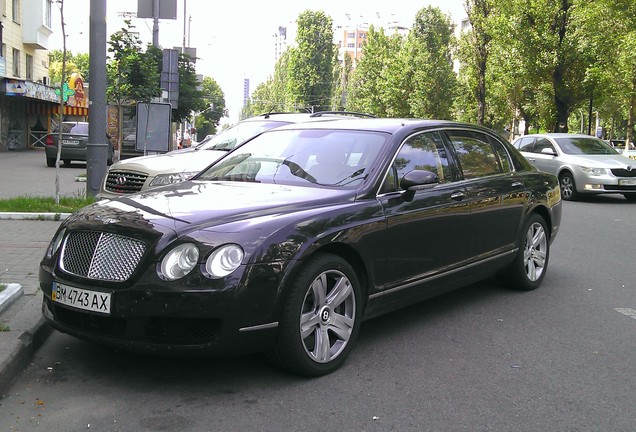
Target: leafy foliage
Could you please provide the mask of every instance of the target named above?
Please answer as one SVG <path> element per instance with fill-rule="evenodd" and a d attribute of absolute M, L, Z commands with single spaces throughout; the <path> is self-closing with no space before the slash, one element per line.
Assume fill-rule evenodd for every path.
<path fill-rule="evenodd" d="M 90 81 L 89 56 L 85 53 L 79 53 L 75 55 L 71 52 L 67 50 L 66 69 L 65 77 L 69 77 L 73 73 L 80 73 L 86 82 Z M 49 52 L 49 74 L 51 86 L 58 87 L 61 85 L 63 56 L 63 50 L 54 50 Z"/>
<path fill-rule="evenodd" d="M 333 40 L 332 19 L 323 12 L 305 11 L 298 16 L 298 32 L 296 40 L 297 46 L 290 49 L 287 73 L 287 99 L 298 109 L 304 109 L 312 112 L 330 109 L 330 105 L 332 93 L 332 75 L 334 67 L 335 51 Z"/>

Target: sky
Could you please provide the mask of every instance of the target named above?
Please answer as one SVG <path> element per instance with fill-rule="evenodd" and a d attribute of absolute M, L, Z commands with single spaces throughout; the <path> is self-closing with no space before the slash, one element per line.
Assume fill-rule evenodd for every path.
<path fill-rule="evenodd" d="M 348 15 L 353 23 L 368 21 L 370 16 L 392 17 L 410 27 L 418 10 L 428 6 L 438 7 L 458 24 L 465 15 L 462 0 L 324 0 L 319 2 L 312 0 L 229 1 L 221 3 L 208 0 L 177 0 L 177 20 L 159 20 L 159 43 L 162 48 L 179 48 L 184 44 L 197 49 L 196 73 L 213 78 L 220 86 L 224 93 L 229 116 L 221 123 L 233 123 L 237 121 L 243 102 L 244 79 L 250 79 L 250 92 L 272 75 L 274 67 L 274 34 L 280 26 L 287 26 L 294 22 L 299 14 L 307 10 L 322 10 L 332 18 L 335 24 L 344 23 Z M 64 20 L 66 25 L 67 49 L 75 54 L 89 52 L 89 32 L 90 0 L 64 0 Z M 152 42 L 152 19 L 136 19 L 137 0 L 106 0 L 107 37 L 124 26 L 125 13 L 132 13 L 132 23 L 137 29 L 144 44 Z M 50 40 L 50 49 L 62 49 L 62 34 L 59 6 L 53 5 L 53 34 Z"/>

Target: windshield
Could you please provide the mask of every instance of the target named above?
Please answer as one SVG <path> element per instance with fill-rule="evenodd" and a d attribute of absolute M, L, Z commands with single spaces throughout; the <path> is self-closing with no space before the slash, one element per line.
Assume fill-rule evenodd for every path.
<path fill-rule="evenodd" d="M 197 176 L 196 180 L 237 181 L 258 182 L 280 184 L 318 185 L 349 188 L 355 187 L 366 178 L 389 135 L 382 133 L 366 131 L 334 130 L 324 130 L 274 130 L 263 134 L 248 142 L 232 153 Z"/>
<path fill-rule="evenodd" d="M 599 139 L 592 137 L 569 137 L 567 138 L 557 138 L 556 141 L 564 153 L 568 154 L 579 155 L 583 154 L 590 155 L 615 155 L 617 152 L 605 142 Z"/>
<path fill-rule="evenodd" d="M 289 122 L 264 120 L 262 121 L 250 121 L 240 122 L 234 126 L 212 137 L 207 141 L 201 143 L 195 148 L 209 150 L 230 150 L 264 131 L 283 125 L 289 124 Z"/>

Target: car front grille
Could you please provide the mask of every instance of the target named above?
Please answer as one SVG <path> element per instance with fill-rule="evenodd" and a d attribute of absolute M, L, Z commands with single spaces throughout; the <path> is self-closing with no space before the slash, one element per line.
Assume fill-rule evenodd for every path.
<path fill-rule="evenodd" d="M 134 272 L 146 249 L 145 243 L 135 239 L 114 234 L 94 231 L 73 231 L 68 236 L 63 245 L 60 261 L 60 266 L 63 271 L 81 277 L 106 281 L 121 282 L 127 280 Z"/>
<path fill-rule="evenodd" d="M 611 169 L 612 174 L 617 177 L 636 177 L 636 167 L 634 167 L 634 169 L 628 171 L 627 169 Z"/>
<path fill-rule="evenodd" d="M 144 174 L 126 171 L 109 171 L 106 178 L 105 189 L 111 192 L 123 194 L 129 194 L 141 191 L 148 176 Z"/>

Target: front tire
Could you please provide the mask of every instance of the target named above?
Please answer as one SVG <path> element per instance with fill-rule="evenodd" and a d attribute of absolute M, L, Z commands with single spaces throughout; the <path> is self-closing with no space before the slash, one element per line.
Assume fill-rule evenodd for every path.
<path fill-rule="evenodd" d="M 321 254 L 307 262 L 294 280 L 284 304 L 275 345 L 266 354 L 272 363 L 287 371 L 308 376 L 321 376 L 332 372 L 339 368 L 350 352 L 358 334 L 362 311 L 362 295 L 359 281 L 353 268 L 342 258 L 331 254 Z"/>
<path fill-rule="evenodd" d="M 559 183 L 561 191 L 561 195 L 563 199 L 568 201 L 572 201 L 577 199 L 579 195 L 576 189 L 576 185 L 573 177 L 571 173 L 567 172 L 561 174 L 559 178 Z"/>
<path fill-rule="evenodd" d="M 546 273 L 548 266 L 550 251 L 550 241 L 547 226 L 545 221 L 541 216 L 534 214 L 528 220 L 524 226 L 524 237 L 521 248 L 518 252 L 514 260 L 510 265 L 504 277 L 504 281 L 508 287 L 512 289 L 526 291 L 533 290 L 539 287 Z"/>
<path fill-rule="evenodd" d="M 636 194 L 623 194 L 624 198 L 628 201 L 632 202 L 636 201 Z"/>

